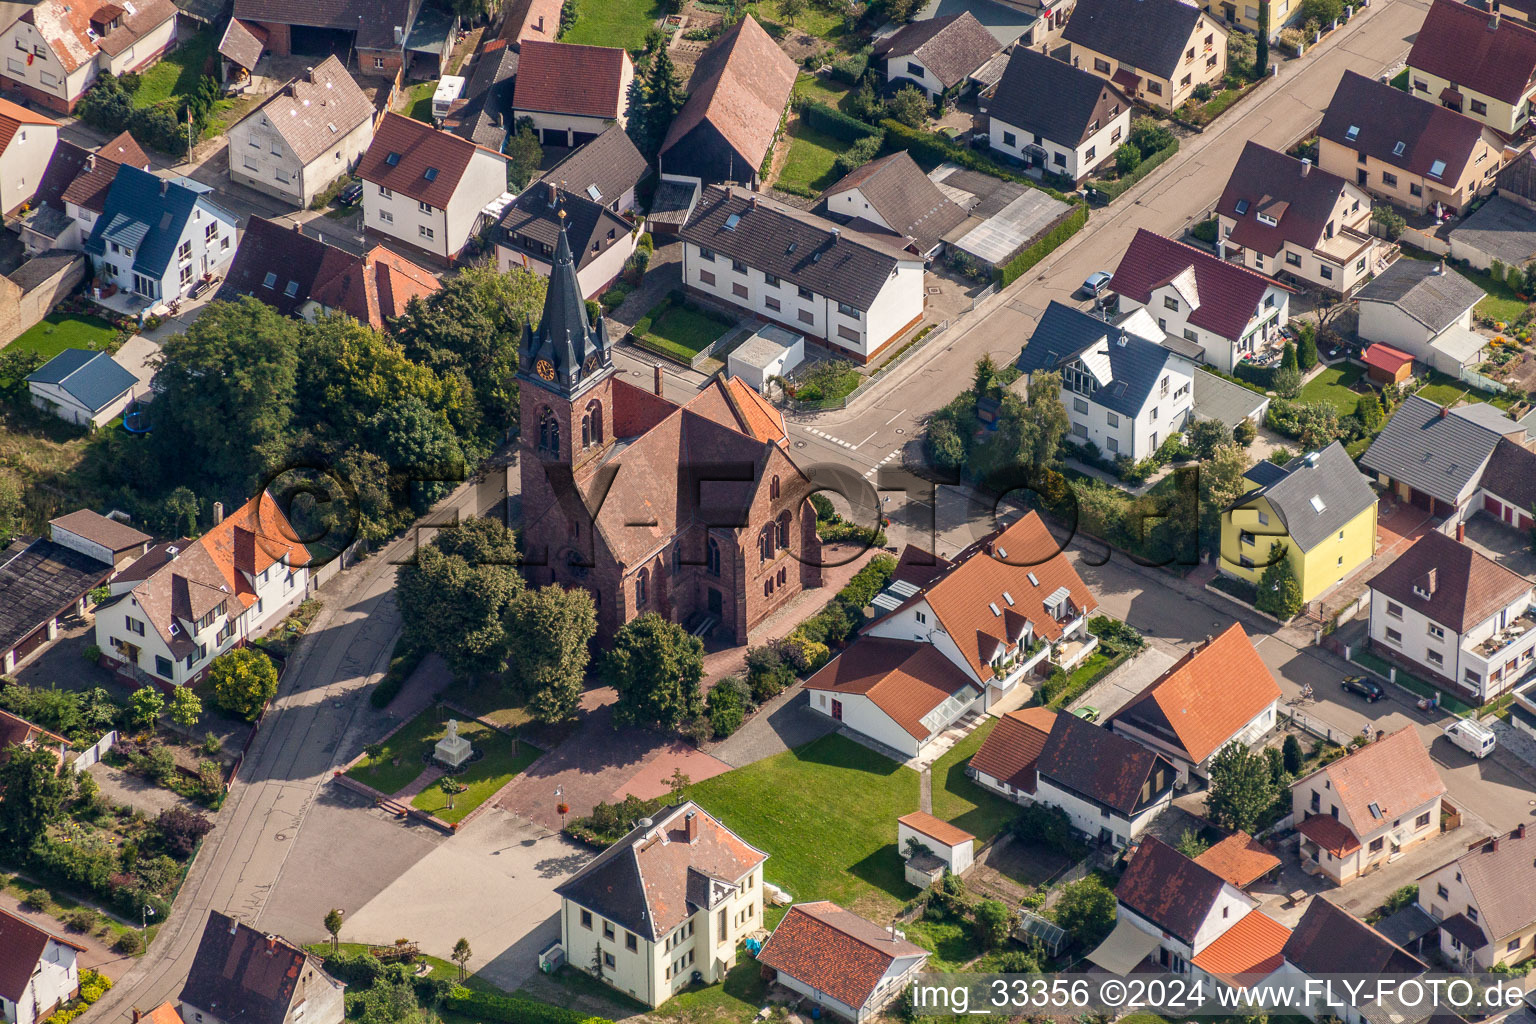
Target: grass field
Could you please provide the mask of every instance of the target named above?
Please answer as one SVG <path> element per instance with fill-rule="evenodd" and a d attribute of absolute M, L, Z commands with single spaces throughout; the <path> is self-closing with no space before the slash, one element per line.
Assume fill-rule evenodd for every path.
<path fill-rule="evenodd" d="M 916 893 L 906 881 L 895 843 L 897 817 L 918 808 L 918 774 L 846 738 L 832 734 L 801 747 L 692 785 L 688 795 L 748 842 L 769 853 L 764 877 L 787 890 L 797 902 L 828 898 L 853 911 L 887 919 L 899 903 Z"/>
<path fill-rule="evenodd" d="M 642 49 L 648 32 L 666 12 L 666 4 L 657 0 L 576 0 L 576 18 L 569 30 L 561 35 L 560 41 L 564 43 L 598 45 L 636 50 Z"/>
<path fill-rule="evenodd" d="M 458 966 L 440 958 L 423 954 L 418 957 L 418 963 L 424 963 L 430 967 L 429 978 L 449 980 L 473 990 L 496 994 L 506 994 L 505 990 L 471 973 L 460 983 Z M 376 947 L 364 943 L 340 942 L 337 951 L 346 954 L 355 954 L 367 952 Z M 331 942 L 326 941 L 304 945 L 304 950 L 321 958 L 331 953 Z"/>
<path fill-rule="evenodd" d="M 792 24 L 780 11 L 779 0 L 758 0 L 756 6 L 759 20 L 776 23 L 796 32 L 803 32 L 835 43 L 847 35 L 845 22 L 842 17 L 815 4 L 806 5 L 806 9 L 797 16 Z"/>
<path fill-rule="evenodd" d="M 170 97 L 191 94 L 204 72 L 219 41 L 219 33 L 210 28 L 199 32 L 183 41 L 172 51 L 166 54 L 156 63 L 139 74 L 139 86 L 133 97 L 134 107 L 147 107 Z"/>
<path fill-rule="evenodd" d="M 1333 405 L 1341 415 L 1353 414 L 1360 396 L 1349 388 L 1366 372 L 1362 366 L 1347 362 L 1342 362 L 1325 368 L 1301 389 L 1299 400 L 1305 402 L 1327 402 Z"/>
<path fill-rule="evenodd" d="M 434 783 L 412 799 L 412 807 L 428 812 L 449 823 L 458 822 L 496 793 L 515 776 L 527 768 L 542 752 L 526 742 L 517 742 L 514 738 L 473 722 L 460 724 L 460 734 L 471 740 L 475 749 L 484 753 L 484 757 L 470 765 L 456 780 L 468 788 L 454 797 L 452 810 L 448 806 L 448 796 Z"/>
<path fill-rule="evenodd" d="M 836 109 L 842 109 L 845 101 L 853 93 L 851 87 L 837 80 L 802 72 L 797 78 L 794 88 L 796 95 L 812 100 L 821 102 Z"/>
<path fill-rule="evenodd" d="M 819 192 L 834 182 L 836 177 L 835 162 L 837 155 L 846 147 L 841 141 L 829 134 L 819 131 L 802 121 L 797 121 L 787 132 L 791 141 L 788 155 L 775 184 L 786 184 L 792 188 Z"/>
<path fill-rule="evenodd" d="M 1462 400 L 1469 402 L 1485 401 L 1507 411 L 1515 402 L 1506 394 L 1492 394 L 1471 387 L 1467 384 L 1438 371 L 1430 370 L 1429 382 L 1415 394 L 1428 400 L 1444 405 L 1453 405 Z"/>
<path fill-rule="evenodd" d="M 419 84 L 408 88 L 404 112 L 408 117 L 428 124 L 432 124 L 432 100 L 436 86 L 436 81 Z"/>
<path fill-rule="evenodd" d="M 685 362 L 689 361 L 703 349 L 720 337 L 732 326 L 732 322 L 722 316 L 698 307 L 691 308 L 669 301 L 658 315 L 654 308 L 646 318 L 652 323 L 638 335 L 645 342 L 669 353 Z"/>
<path fill-rule="evenodd" d="M 970 832 L 983 842 L 1000 832 L 1016 815 L 1019 809 L 1017 805 L 986 790 L 967 776 L 965 770 L 967 762 L 981 746 L 996 724 L 997 719 L 989 716 L 972 733 L 938 759 L 932 766 L 934 815 Z"/>
<path fill-rule="evenodd" d="M 105 320 L 92 316 L 77 314 L 53 313 L 18 337 L 5 348 L 11 351 L 34 351 L 49 360 L 67 348 L 80 348 L 105 351 L 107 345 L 117 334 L 117 330 Z"/>

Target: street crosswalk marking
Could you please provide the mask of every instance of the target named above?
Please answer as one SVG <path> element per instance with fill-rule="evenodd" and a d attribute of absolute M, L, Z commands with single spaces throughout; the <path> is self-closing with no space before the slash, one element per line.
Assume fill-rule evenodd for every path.
<path fill-rule="evenodd" d="M 857 450 L 858 446 L 815 428 L 806 426 L 803 429 L 810 433 L 841 446 L 850 450 Z"/>
<path fill-rule="evenodd" d="M 864 474 L 865 478 L 873 477 L 883 465 L 901 454 L 902 449 L 899 445 L 881 459 L 878 463 Z"/>

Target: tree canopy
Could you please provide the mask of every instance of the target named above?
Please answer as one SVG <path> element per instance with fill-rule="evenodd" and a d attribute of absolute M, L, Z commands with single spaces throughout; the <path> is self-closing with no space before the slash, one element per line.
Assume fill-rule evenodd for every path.
<path fill-rule="evenodd" d="M 1209 780 L 1210 788 L 1207 797 L 1207 816 L 1216 824 L 1229 830 L 1257 831 L 1262 814 L 1275 800 L 1277 793 L 1268 758 L 1234 742 L 1223 748 L 1212 761 Z"/>
<path fill-rule="evenodd" d="M 494 519 L 476 518 L 439 532 L 432 542 L 419 548 L 414 564 L 402 565 L 397 577 L 397 597 L 404 622 L 404 640 L 422 650 L 436 650 L 457 675 L 472 678 L 506 669 L 509 651 L 505 620 L 512 603 L 525 589 L 517 567 L 516 535 Z"/>
<path fill-rule="evenodd" d="M 656 725 L 671 729 L 701 713 L 703 705 L 698 685 L 703 673 L 703 643 L 675 624 L 654 613 L 647 613 L 625 624 L 618 632 L 605 661 L 605 673 L 618 692 L 616 715 L 622 721 Z"/>
<path fill-rule="evenodd" d="M 507 609 L 505 622 L 510 664 L 533 714 L 541 721 L 556 722 L 573 716 L 579 700 L 589 656 L 589 643 L 596 631 L 596 613 L 591 595 L 585 590 L 552 585 L 526 590 L 515 597 Z"/>
<path fill-rule="evenodd" d="M 14 744 L 6 749 L 4 763 L 0 765 L 0 792 L 4 792 L 6 798 L 0 801 L 0 847 L 19 853 L 25 852 L 41 836 L 47 825 L 59 817 L 71 788 L 69 781 L 58 773 L 58 757 L 45 746 L 29 747 Z"/>
<path fill-rule="evenodd" d="M 253 721 L 276 694 L 279 680 L 275 666 L 265 654 L 251 647 L 238 647 L 216 657 L 209 666 L 208 674 L 215 700 L 225 710 Z"/>

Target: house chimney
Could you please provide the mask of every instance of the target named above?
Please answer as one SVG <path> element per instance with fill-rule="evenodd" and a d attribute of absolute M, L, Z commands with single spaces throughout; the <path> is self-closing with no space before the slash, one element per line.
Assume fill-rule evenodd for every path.
<path fill-rule="evenodd" d="M 1425 583 L 1424 588 L 1426 592 L 1432 595 L 1435 593 L 1437 586 L 1437 567 L 1432 566 L 1426 572 L 1424 577 Z"/>
<path fill-rule="evenodd" d="M 1523 840 L 1526 835 L 1526 823 L 1522 823 L 1518 825 L 1512 834 L 1513 839 Z"/>
<path fill-rule="evenodd" d="M 1441 406 L 1438 415 L 1440 419 L 1445 419 L 1448 415 L 1448 406 Z"/>
<path fill-rule="evenodd" d="M 1310 158 L 1303 158 L 1302 161 L 1301 176 L 1306 177 L 1309 175 L 1312 168 L 1312 162 Z"/>
<path fill-rule="evenodd" d="M 1446 265 L 1445 260 L 1443 257 L 1438 263 L 1433 272 L 1438 275 L 1444 275 L 1446 272 Z"/>
<path fill-rule="evenodd" d="M 96 155 L 92 153 L 87 155 L 87 166 L 88 170 L 93 171 L 95 170 L 96 160 Z"/>
<path fill-rule="evenodd" d="M 169 182 L 166 178 L 161 178 L 159 184 L 159 191 L 161 196 L 167 195 Z"/>
<path fill-rule="evenodd" d="M 1494 836 L 1489 845 L 1490 852 L 1498 852 L 1501 844 L 1501 838 L 1498 836 Z"/>
<path fill-rule="evenodd" d="M 1500 24 L 1500 12 L 1495 9 L 1491 15 L 1488 24 L 1488 30 L 1494 32 L 1498 31 Z"/>
<path fill-rule="evenodd" d="M 552 208 L 556 207 L 558 203 L 558 190 L 556 184 L 552 181 L 546 183 L 547 185 L 548 205 Z"/>
<path fill-rule="evenodd" d="M 222 501 L 214 501 L 212 507 L 213 525 L 217 526 L 222 522 L 224 515 L 224 506 Z M 295 224 L 295 231 L 299 227 Z"/>
<path fill-rule="evenodd" d="M 757 207 L 757 196 L 755 192 L 748 195 L 748 208 L 755 210 Z"/>
<path fill-rule="evenodd" d="M 538 17 L 534 27 L 535 30 L 542 33 L 544 28 L 544 18 L 542 14 L 538 16 Z"/>
<path fill-rule="evenodd" d="M 136 1007 L 133 1007 L 131 1014 L 131 1019 L 134 1024 L 138 1024 L 142 1015 L 140 1010 Z"/>
<path fill-rule="evenodd" d="M 1465 538 L 1465 521 L 1461 521 L 1457 523 L 1456 532 L 1456 539 L 1458 543 L 1464 542 Z"/>
<path fill-rule="evenodd" d="M 306 68 L 306 74 L 307 80 L 311 83 L 315 83 L 314 67 L 310 66 Z"/>
<path fill-rule="evenodd" d="M 699 829 L 696 811 L 690 810 L 685 816 L 685 823 L 686 839 L 689 844 L 693 844 L 697 839 L 699 835 Z"/>
<path fill-rule="evenodd" d="M 231 918 L 230 925 L 228 931 L 230 935 L 236 934 L 238 927 L 238 918 Z"/>
<path fill-rule="evenodd" d="M 663 369 L 661 363 L 654 363 L 653 368 L 654 375 L 653 386 L 654 394 L 659 397 L 662 396 Z"/>
<path fill-rule="evenodd" d="M 1382 730 L 1377 730 L 1375 738 L 1378 743 L 1385 737 L 1385 732 Z"/>

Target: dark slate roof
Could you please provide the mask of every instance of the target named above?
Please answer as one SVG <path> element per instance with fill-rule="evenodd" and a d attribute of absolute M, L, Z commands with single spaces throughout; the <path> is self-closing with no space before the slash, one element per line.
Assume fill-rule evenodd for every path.
<path fill-rule="evenodd" d="M 86 251 L 94 255 L 103 255 L 107 237 L 132 245 L 135 250 L 133 268 L 158 280 L 164 275 L 171 262 L 185 224 L 195 207 L 232 225 L 238 220 L 207 198 L 212 190 L 185 178 L 168 180 L 133 166 L 122 165 L 118 169 L 106 198 L 104 209 L 85 244 Z"/>
<path fill-rule="evenodd" d="M 217 1015 L 225 1024 L 283 1024 L 308 957 L 303 950 L 277 937 L 267 935 L 217 911 L 211 911 L 187 979 L 179 997 L 182 1002 Z"/>
<path fill-rule="evenodd" d="M 39 538 L 0 564 L 0 652 L 8 651 L 34 630 L 106 580 L 111 572 L 111 566 L 82 553 Z"/>
<path fill-rule="evenodd" d="M 1522 266 L 1536 256 L 1536 211 L 1502 196 L 1493 196 L 1451 232 L 1451 241 L 1465 244 L 1509 265 Z"/>
<path fill-rule="evenodd" d="M 408 36 L 421 0 L 235 0 L 233 15 L 244 21 L 330 28 L 356 34 L 356 46 L 371 49 L 400 50 L 395 38 L 395 27 L 400 27 Z"/>
<path fill-rule="evenodd" d="M 64 350 L 25 378 L 29 382 L 56 385 L 94 413 L 102 409 L 136 385 L 137 377 L 114 360 L 111 355 L 103 351 L 70 348 Z"/>
<path fill-rule="evenodd" d="M 1521 509 L 1531 509 L 1536 506 L 1536 453 L 1504 436 L 1497 444 L 1480 481 L 1480 486 L 1505 501 Z"/>
<path fill-rule="evenodd" d="M 1417 175 L 1450 182 L 1458 181 L 1486 127 L 1482 123 L 1355 72 L 1346 69 L 1330 101 L 1318 131 L 1321 137 Z M 1446 164 L 1438 177 L 1431 173 L 1437 160 Z M 1404 146 L 1401 156 L 1395 152 L 1399 142 Z M 1349 133 L 1351 128 L 1357 129 L 1354 138 Z"/>
<path fill-rule="evenodd" d="M 66 265 L 76 260 L 85 260 L 84 256 L 77 251 L 69 250 L 49 249 L 29 259 L 5 277 L 24 291 L 28 292 L 51 279 Z"/>
<path fill-rule="evenodd" d="M 1379 932 L 1390 941 L 1401 946 L 1405 946 L 1420 939 L 1433 932 L 1438 925 L 1431 916 L 1415 904 L 1411 904 L 1406 907 L 1379 921 L 1376 927 Z"/>
<path fill-rule="evenodd" d="M 1166 782 L 1171 784 L 1175 771 L 1170 763 L 1147 748 L 1070 714 L 1058 714 L 1037 762 L 1038 775 L 1123 814 L 1130 815 L 1139 805 L 1142 787 L 1159 767 L 1165 769 Z"/>
<path fill-rule="evenodd" d="M 1097 389 L 1088 400 L 1122 415 L 1135 417 L 1154 388 L 1172 353 L 1156 342 L 1131 334 L 1087 312 L 1053 300 L 1039 320 L 1038 326 L 1015 362 L 1022 373 L 1057 370 L 1100 342 L 1105 342 L 1112 381 Z"/>
<path fill-rule="evenodd" d="M 632 189 L 650 173 L 650 167 L 622 126 L 615 123 L 594 139 L 572 152 L 541 176 L 542 182 L 553 182 L 566 190 L 610 207 Z"/>
<path fill-rule="evenodd" d="M 1305 552 L 1333 535 L 1376 502 L 1376 496 L 1366 477 L 1360 473 L 1340 442 L 1336 440 L 1321 451 L 1293 458 L 1284 468 L 1282 477 L 1244 495 L 1237 503 L 1241 508 L 1261 497 L 1266 499 L 1282 521 L 1288 535 Z"/>
<path fill-rule="evenodd" d="M 1458 0 L 1434 0 L 1407 59 L 1408 66 L 1517 106 L 1523 99 L 1536 72 L 1536 32 L 1517 19 L 1488 14 Z"/>
<path fill-rule="evenodd" d="M 1122 63 L 1151 72 L 1165 79 L 1172 78 L 1196 28 L 1201 12 L 1199 7 L 1176 0 L 1079 0 L 1063 33 L 1063 40 L 1107 55 Z"/>
<path fill-rule="evenodd" d="M 1130 910 L 1188 944 L 1193 944 L 1196 933 L 1226 884 L 1216 873 L 1188 858 L 1157 838 L 1149 835 L 1145 839 L 1128 865 L 1115 890 L 1116 900 Z"/>
<path fill-rule="evenodd" d="M 957 14 L 908 23 L 875 45 L 874 56 L 883 59 L 914 56 L 947 88 L 953 87 L 979 68 L 1001 48 L 990 31 L 968 11 Z"/>
<path fill-rule="evenodd" d="M 1454 409 L 1447 411 L 1436 403 L 1417 396 L 1409 396 L 1359 459 L 1360 465 L 1367 470 L 1381 474 L 1452 504 L 1465 487 L 1479 476 L 1500 440 L 1500 434 Z M 1511 433 L 1522 429 L 1513 421 L 1509 421 Z"/>
<path fill-rule="evenodd" d="M 1427 969 L 1425 965 L 1377 931 L 1320 896 L 1313 898 L 1281 952 L 1285 959 L 1306 974 L 1418 974 Z"/>
<path fill-rule="evenodd" d="M 465 85 L 465 105 L 451 115 L 457 126 L 449 129 L 456 135 L 496 152 L 501 152 L 512 123 L 511 104 L 520 55 L 504 40 L 493 40 L 483 46 Z"/>
<path fill-rule="evenodd" d="M 686 241 L 742 261 L 751 267 L 866 311 L 901 261 L 916 258 L 888 243 L 836 226 L 831 222 L 738 189 L 713 186 L 707 187 L 693 216 L 679 234 Z M 726 225 L 736 217 L 733 227 Z"/>
<path fill-rule="evenodd" d="M 872 208 L 889 227 L 911 239 L 922 254 L 934 249 L 950 231 L 968 218 L 966 211 L 946 197 L 936 184 L 928 178 L 906 150 L 900 150 L 855 169 L 825 192 L 828 197 L 857 188 Z"/>
<path fill-rule="evenodd" d="M 988 108 L 989 116 L 1025 131 L 1039 134 L 1048 139 L 1074 146 L 1087 137 L 1102 95 L 1108 90 L 1123 109 L 1131 107 L 1131 101 L 1101 77 L 1026 47 L 1016 47 L 1013 52 Z"/>
<path fill-rule="evenodd" d="M 240 295 L 251 295 L 288 316 L 294 316 L 309 299 L 311 288 L 329 247 L 322 241 L 304 235 L 293 227 L 252 215 L 241 238 L 229 271 L 217 297 L 229 301 Z"/>
<path fill-rule="evenodd" d="M 45 203 L 51 207 L 63 210 L 63 194 L 86 166 L 91 152 L 67 140 L 61 138 L 57 142 L 38 185 L 34 198 L 35 203 L 39 205 Z"/>
<path fill-rule="evenodd" d="M 1235 220 L 1230 241 L 1270 256 L 1278 252 L 1286 240 L 1308 249 L 1317 245 L 1347 183 L 1344 179 L 1251 140 L 1247 142 L 1216 206 L 1217 213 Z M 1271 227 L 1258 219 L 1260 212 L 1278 213 L 1277 224 Z"/>
<path fill-rule="evenodd" d="M 1449 327 L 1485 296 L 1480 287 L 1460 274 L 1436 262 L 1404 258 L 1396 261 L 1357 292 L 1358 300 L 1384 302 L 1392 304 L 1437 334 Z"/>
<path fill-rule="evenodd" d="M 561 226 L 560 211 L 565 214 L 564 222 L 578 270 L 629 236 L 631 225 L 617 214 L 577 193 L 558 191 L 558 206 L 552 205 L 546 184 L 539 184 L 525 190 L 506 210 L 500 222 L 500 243 L 510 248 L 528 251 L 541 261 L 548 262 L 559 241 Z M 550 248 L 549 254 L 519 242 L 515 236 L 527 237 Z"/>

